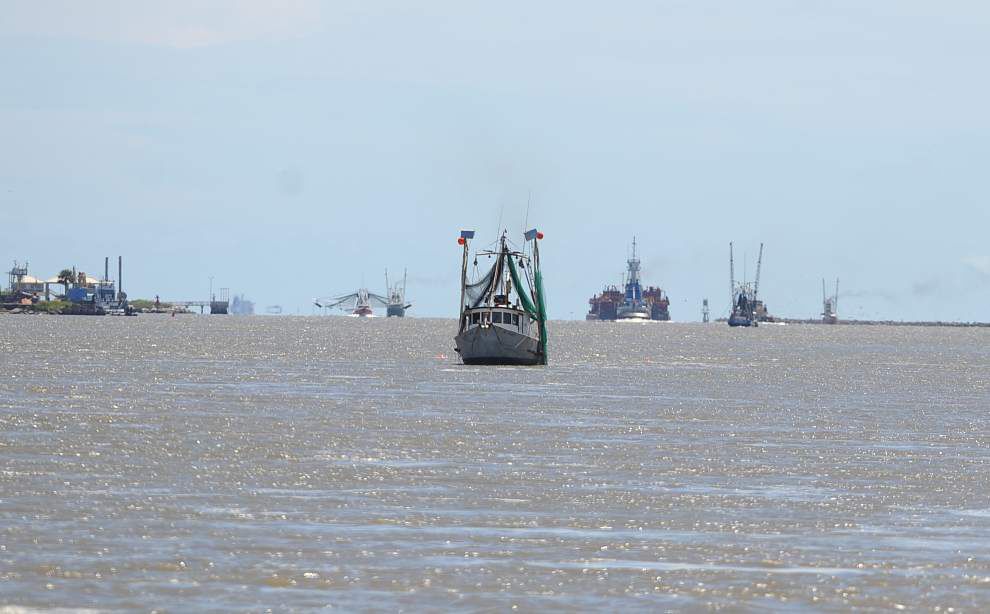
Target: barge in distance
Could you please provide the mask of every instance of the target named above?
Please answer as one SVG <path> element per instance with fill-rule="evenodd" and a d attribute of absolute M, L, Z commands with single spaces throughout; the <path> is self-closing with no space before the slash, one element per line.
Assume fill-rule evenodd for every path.
<path fill-rule="evenodd" d="M 585 320 L 632 321 L 670 321 L 669 298 L 661 288 L 651 286 L 643 289 L 640 282 L 640 261 L 636 254 L 636 241 L 634 236 L 632 247 L 632 256 L 627 262 L 627 270 L 623 293 L 617 286 L 606 286 L 602 292 L 589 299 L 590 310 Z"/>

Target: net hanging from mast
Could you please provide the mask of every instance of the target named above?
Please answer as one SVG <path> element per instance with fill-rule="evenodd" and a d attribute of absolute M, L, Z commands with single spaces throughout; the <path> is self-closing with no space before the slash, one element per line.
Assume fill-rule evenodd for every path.
<path fill-rule="evenodd" d="M 526 290 L 526 286 L 522 284 L 513 258 L 509 256 L 508 260 L 511 277 L 517 294 L 520 298 L 520 302 L 526 312 L 530 314 L 533 318 L 538 319 L 539 314 L 536 307 L 528 295 Z"/>
<path fill-rule="evenodd" d="M 499 267 L 500 262 L 497 260 L 490 270 L 476 282 L 465 285 L 466 306 L 470 308 L 475 308 L 483 304 L 492 291 L 496 284 L 496 271 Z"/>

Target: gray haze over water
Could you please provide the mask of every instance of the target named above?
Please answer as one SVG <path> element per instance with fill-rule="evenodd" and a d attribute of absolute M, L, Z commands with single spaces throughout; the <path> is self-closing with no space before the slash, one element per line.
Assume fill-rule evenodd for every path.
<path fill-rule="evenodd" d="M 201 609 L 299 609 L 329 605 L 366 609 L 488 608 L 645 610 L 733 605 L 760 609 L 874 607 L 985 609 L 990 605 L 990 484 L 988 476 L 988 331 L 973 329 L 776 326 L 732 330 L 724 325 L 553 323 L 548 368 L 461 367 L 452 350 L 453 321 L 408 319 L 182 317 L 94 318 L 0 316 L 0 606 Z"/>

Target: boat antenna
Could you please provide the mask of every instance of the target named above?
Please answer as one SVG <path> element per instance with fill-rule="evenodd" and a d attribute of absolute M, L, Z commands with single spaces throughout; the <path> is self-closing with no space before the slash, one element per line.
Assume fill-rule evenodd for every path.
<path fill-rule="evenodd" d="M 528 220 L 530 209 L 531 204 L 532 190 L 528 190 L 527 202 L 526 215 L 525 215 L 523 231 L 525 232 L 528 228 Z"/>

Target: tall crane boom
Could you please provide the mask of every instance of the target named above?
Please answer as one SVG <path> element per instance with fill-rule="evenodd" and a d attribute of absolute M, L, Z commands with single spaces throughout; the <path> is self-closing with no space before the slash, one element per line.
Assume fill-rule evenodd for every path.
<path fill-rule="evenodd" d="M 754 285 L 754 301 L 758 297 L 759 289 L 762 260 L 764 248 L 764 244 L 762 242 L 760 246 L 758 261 L 755 280 Z"/>
<path fill-rule="evenodd" d="M 730 305 L 734 304 L 735 298 L 735 291 L 734 268 L 733 245 L 731 241 L 729 245 L 730 247 Z"/>

